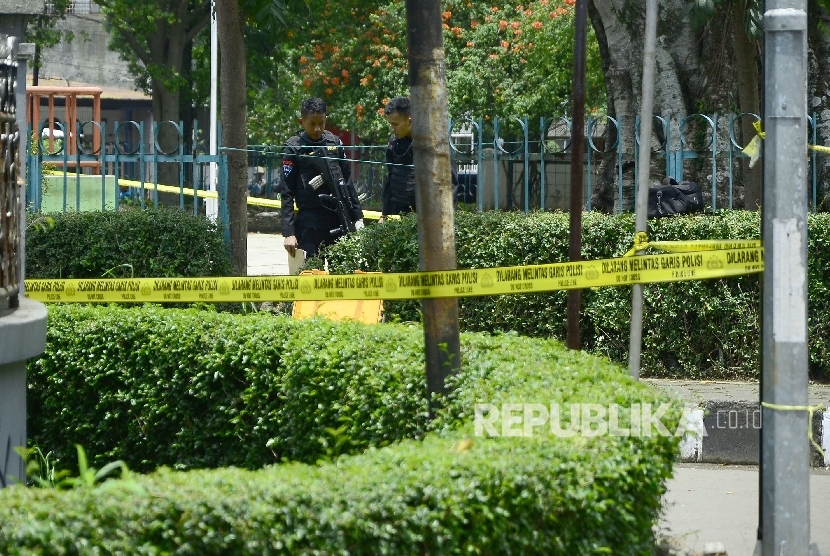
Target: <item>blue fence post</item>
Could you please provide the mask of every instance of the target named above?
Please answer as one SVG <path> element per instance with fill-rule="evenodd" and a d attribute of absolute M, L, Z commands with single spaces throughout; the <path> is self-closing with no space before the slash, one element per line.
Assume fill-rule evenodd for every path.
<path fill-rule="evenodd" d="M 194 120 L 193 123 L 193 127 L 191 139 L 191 154 L 193 162 L 191 167 L 193 198 L 193 214 L 196 215 L 198 214 L 199 201 L 197 185 L 198 187 L 198 176 L 197 174 L 198 166 L 196 162 L 196 145 L 198 134 L 198 121 Z"/>
<path fill-rule="evenodd" d="M 717 130 L 717 126 L 718 118 L 717 113 L 714 113 L 711 120 L 712 130 L 711 150 L 712 166 L 713 195 L 716 195 L 717 181 L 717 160 L 716 156 L 717 152 L 717 139 L 718 135 Z M 730 198 L 729 208 L 732 209 L 731 199 L 731 195 Z"/>
<path fill-rule="evenodd" d="M 634 161 L 633 188 L 634 192 L 633 199 L 637 200 L 638 190 L 638 174 L 639 176 L 638 167 L 639 163 L 637 154 L 639 149 L 639 139 L 640 117 L 635 114 L 634 137 L 634 152 L 633 157 Z M 633 205 L 636 206 L 636 201 Z M 668 151 L 667 156 L 668 158 Z"/>
<path fill-rule="evenodd" d="M 180 209 L 185 210 L 184 193 L 184 171 L 185 159 L 184 138 L 183 134 L 184 130 L 184 124 L 181 119 L 179 122 L 179 127 L 177 131 L 178 139 L 178 144 L 177 146 L 179 158 L 179 178 L 180 200 Z"/>
<path fill-rule="evenodd" d="M 817 191 L 816 152 L 814 149 L 810 149 L 811 157 L 811 178 L 812 200 L 812 211 L 816 213 L 817 207 Z M 813 112 L 811 120 L 812 133 L 811 142 L 812 146 L 817 144 L 817 116 L 815 112 Z"/>
<path fill-rule="evenodd" d="M 478 122 L 477 129 L 477 167 L 476 192 L 479 212 L 483 212 L 483 182 L 482 178 L 483 164 L 483 118 L 479 117 L 477 121 Z"/>
<path fill-rule="evenodd" d="M 734 134 L 734 126 L 736 119 L 733 114 L 730 114 L 728 121 L 728 132 L 729 146 L 728 150 L 729 182 L 728 194 L 729 198 L 729 205 L 731 209 L 733 206 L 733 178 L 734 180 L 733 164 L 735 159 L 734 150 L 735 143 Z"/>
<path fill-rule="evenodd" d="M 499 206 L 499 175 L 498 160 L 499 146 L 498 142 L 499 136 L 498 137 L 499 129 L 499 118 L 494 116 L 494 123 L 493 158 L 494 178 L 493 182 L 494 186 L 494 210 L 498 210 Z"/>
<path fill-rule="evenodd" d="M 107 157 L 104 151 L 106 143 L 105 144 L 106 132 L 106 122 L 102 122 L 100 130 L 101 134 L 101 149 L 99 154 L 101 163 L 100 165 L 101 171 L 101 197 L 102 207 L 105 207 L 106 184 L 106 169 Z"/>
<path fill-rule="evenodd" d="M 219 209 L 219 220 L 222 227 L 225 239 L 227 253 L 230 257 L 230 240 L 229 219 L 228 200 L 227 196 L 228 190 L 228 171 L 227 164 L 228 162 L 227 155 L 221 155 L 220 159 L 222 163 L 219 166 L 219 181 L 218 185 Z"/>
<path fill-rule="evenodd" d="M 619 212 L 623 213 L 623 158 L 624 154 L 623 149 L 623 143 L 622 139 L 623 135 L 623 116 L 620 116 L 619 122 L 615 122 L 617 133 L 617 162 L 618 184 L 619 206 Z"/>
<path fill-rule="evenodd" d="M 592 211 L 592 187 L 591 174 L 593 159 L 593 146 L 591 138 L 592 128 L 595 122 L 595 121 L 589 114 L 586 128 L 586 149 L 585 149 L 587 168 L 586 190 L 587 196 L 587 210 Z"/>
<path fill-rule="evenodd" d="M 541 135 L 540 144 L 540 210 L 545 211 L 546 189 L 546 172 L 545 155 L 547 140 L 547 123 L 553 119 L 546 119 L 543 115 L 540 119 L 540 131 Z"/>
<path fill-rule="evenodd" d="M 120 202 L 119 196 L 120 190 L 119 184 L 120 180 L 120 159 L 121 151 L 118 139 L 120 128 L 124 126 L 128 122 L 116 122 L 115 123 L 114 148 L 114 168 L 113 172 L 114 178 L 114 205 L 116 212 L 119 208 Z M 105 198 L 104 200 L 104 205 L 101 210 L 105 210 Z M 119 123 L 123 124 L 119 127 Z"/>
<path fill-rule="evenodd" d="M 525 201 L 524 206 L 526 215 L 530 209 L 529 200 L 530 195 L 529 184 L 530 180 L 529 171 L 529 138 L 528 119 L 526 115 L 520 122 L 523 128 L 524 140 L 524 191 Z"/>

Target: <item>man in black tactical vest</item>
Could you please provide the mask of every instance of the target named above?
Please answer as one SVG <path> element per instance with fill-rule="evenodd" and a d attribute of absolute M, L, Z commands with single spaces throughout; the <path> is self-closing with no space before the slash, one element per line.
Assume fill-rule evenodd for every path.
<path fill-rule="evenodd" d="M 309 98 L 302 103 L 299 121 L 304 128 L 287 141 L 283 151 L 283 169 L 280 187 L 282 205 L 281 212 L 284 247 L 293 258 L 297 248 L 304 250 L 307 256 L 315 255 L 321 245 L 330 244 L 340 237 L 363 227 L 363 214 L 358 197 L 351 178 L 351 170 L 340 138 L 325 129 L 327 110 L 325 102 L 319 98 Z"/>
<path fill-rule="evenodd" d="M 387 215 L 398 215 L 416 211 L 416 205 L 414 163 L 412 130 L 411 103 L 408 97 L 396 97 L 389 101 L 384 109 L 384 115 L 392 129 L 392 134 L 387 145 L 386 158 L 388 173 L 382 188 L 382 213 L 381 222 Z M 457 206 L 457 196 L 458 180 L 456 170 L 452 167 L 453 204 Z"/>

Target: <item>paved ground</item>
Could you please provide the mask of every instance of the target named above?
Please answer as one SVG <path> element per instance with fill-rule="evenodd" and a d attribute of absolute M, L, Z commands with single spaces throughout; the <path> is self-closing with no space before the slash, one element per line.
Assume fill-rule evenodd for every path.
<path fill-rule="evenodd" d="M 283 239 L 282 235 L 270 234 L 248 233 L 248 275 L 288 275 L 288 260 L 287 253 L 283 247 Z"/>
<path fill-rule="evenodd" d="M 675 477 L 668 482 L 668 491 L 664 498 L 664 514 L 660 521 L 660 530 L 665 535 L 679 536 L 688 548 L 702 553 L 705 543 L 718 542 L 723 544 L 729 556 L 751 556 L 756 543 L 758 520 L 758 468 L 754 466 L 730 466 L 707 464 L 676 464 Z M 830 528 L 827 523 L 830 512 L 830 471 L 822 469 L 812 469 L 810 480 L 810 514 L 812 542 L 816 543 L 822 556 L 830 554 Z"/>
<path fill-rule="evenodd" d="M 686 402 L 700 404 L 709 401 L 725 402 L 738 401 L 760 401 L 760 388 L 758 382 L 708 381 L 669 380 L 661 379 L 643 379 L 642 381 L 665 389 L 677 395 Z M 830 384 L 810 384 L 808 388 L 809 404 L 830 407 Z"/>

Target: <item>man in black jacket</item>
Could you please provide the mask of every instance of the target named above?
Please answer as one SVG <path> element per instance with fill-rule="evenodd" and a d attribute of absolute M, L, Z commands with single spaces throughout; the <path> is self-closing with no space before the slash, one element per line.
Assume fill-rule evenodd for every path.
<path fill-rule="evenodd" d="M 325 129 L 327 110 L 325 102 L 318 98 L 309 98 L 302 103 L 300 122 L 303 128 L 288 140 L 283 151 L 283 169 L 280 187 L 282 205 L 281 212 L 284 247 L 293 258 L 298 247 L 311 256 L 317 253 L 321 245 L 329 244 L 348 232 L 359 230 L 363 227 L 363 214 L 358 197 L 351 178 L 351 171 L 341 140 Z"/>
<path fill-rule="evenodd" d="M 398 215 L 416 211 L 415 183 L 411 108 L 410 98 L 405 97 L 396 97 L 389 101 L 384 109 L 384 114 L 393 132 L 387 145 L 386 158 L 388 173 L 383 185 L 381 197 L 382 203 L 382 218 L 391 215 Z M 457 198 L 458 179 L 454 166 L 451 177 L 453 189 L 453 205 L 457 204 Z"/>

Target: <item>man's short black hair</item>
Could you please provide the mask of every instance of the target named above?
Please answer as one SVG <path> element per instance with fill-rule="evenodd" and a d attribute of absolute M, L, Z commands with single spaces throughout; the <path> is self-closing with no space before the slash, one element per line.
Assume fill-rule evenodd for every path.
<path fill-rule="evenodd" d="M 389 101 L 384 109 L 384 114 L 388 115 L 394 113 L 398 113 L 409 117 L 411 113 L 411 105 L 409 97 L 395 97 Z"/>
<path fill-rule="evenodd" d="M 302 117 L 306 117 L 308 114 L 313 113 L 327 114 L 327 107 L 325 102 L 321 98 L 313 97 L 307 99 L 302 103 L 300 112 Z"/>

